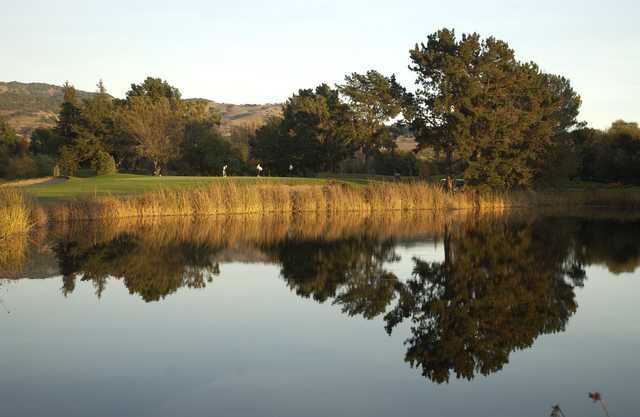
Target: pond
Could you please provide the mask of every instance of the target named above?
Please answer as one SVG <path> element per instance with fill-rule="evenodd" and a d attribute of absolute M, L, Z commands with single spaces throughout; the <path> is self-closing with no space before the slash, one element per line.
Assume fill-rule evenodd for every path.
<path fill-rule="evenodd" d="M 137 416 L 548 416 L 552 406 L 559 403 L 567 417 L 602 416 L 603 410 L 587 398 L 588 391 L 601 391 L 612 416 L 639 416 L 640 360 L 640 323 L 637 304 L 640 294 L 640 221 L 629 214 L 601 214 L 525 213 L 476 217 L 455 212 L 443 218 L 421 213 L 361 217 L 351 214 L 332 219 L 319 215 L 289 218 L 235 217 L 204 220 L 177 219 L 55 225 L 15 244 L 0 257 L 0 416 Z"/>

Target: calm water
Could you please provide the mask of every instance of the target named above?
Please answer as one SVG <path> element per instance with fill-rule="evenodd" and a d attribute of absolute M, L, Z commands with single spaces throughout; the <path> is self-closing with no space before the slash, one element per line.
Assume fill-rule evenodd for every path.
<path fill-rule="evenodd" d="M 552 405 L 559 403 L 568 417 L 601 416 L 603 411 L 587 398 L 587 391 L 602 391 L 613 416 L 640 416 L 640 313 L 640 221 L 612 220 L 600 213 L 589 217 L 554 215 L 536 217 L 521 214 L 499 219 L 438 219 L 421 217 L 381 219 L 221 219 L 196 223 L 182 220 L 153 224 L 125 223 L 102 225 L 78 224 L 41 231 L 0 258 L 0 336 L 0 416 L 492 416 L 548 416 Z"/>

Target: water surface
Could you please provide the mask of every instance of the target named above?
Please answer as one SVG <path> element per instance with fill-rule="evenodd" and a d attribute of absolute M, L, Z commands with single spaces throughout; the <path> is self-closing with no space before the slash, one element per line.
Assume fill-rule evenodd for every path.
<path fill-rule="evenodd" d="M 0 334 L 0 415 L 5 416 L 481 416 L 546 416 L 558 402 L 568 416 L 600 416 L 602 411 L 588 400 L 587 391 L 602 391 L 613 416 L 638 416 L 640 325 L 636 303 L 640 290 L 640 222 L 626 215 L 518 215 L 475 218 L 460 216 L 437 218 L 419 214 L 365 219 L 356 217 L 287 219 L 231 218 L 194 222 L 184 218 L 151 223 L 127 222 L 61 225 L 35 234 L 0 257 Z"/>

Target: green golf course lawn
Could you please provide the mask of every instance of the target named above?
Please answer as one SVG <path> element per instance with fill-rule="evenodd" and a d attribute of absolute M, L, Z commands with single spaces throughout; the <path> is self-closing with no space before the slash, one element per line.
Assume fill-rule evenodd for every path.
<path fill-rule="evenodd" d="M 322 184 L 328 181 L 327 179 L 313 178 L 242 177 L 200 177 L 178 176 L 161 176 L 157 177 L 145 175 L 123 174 L 106 175 L 84 178 L 72 177 L 63 182 L 52 184 L 43 184 L 26 187 L 25 192 L 39 199 L 62 199 L 94 195 L 101 196 L 115 194 L 134 194 L 163 189 L 180 188 L 192 188 L 218 182 L 229 182 L 239 185 L 264 184 Z M 344 180 L 348 182 L 358 183 L 359 181 Z"/>

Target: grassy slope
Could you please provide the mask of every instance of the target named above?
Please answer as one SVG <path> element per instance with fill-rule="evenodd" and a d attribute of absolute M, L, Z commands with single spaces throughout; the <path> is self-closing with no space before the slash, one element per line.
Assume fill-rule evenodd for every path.
<path fill-rule="evenodd" d="M 29 187 L 25 189 L 32 196 L 42 199 L 64 199 L 83 196 L 119 194 L 136 194 L 144 192 L 168 188 L 191 188 L 206 185 L 214 182 L 227 181 L 232 181 L 237 184 L 271 183 L 290 184 L 322 184 L 327 180 L 311 178 L 279 178 L 231 177 L 227 178 L 217 177 L 203 177 L 169 176 L 156 177 L 143 175 L 123 174 L 82 178 L 72 177 L 66 182 L 50 185 L 41 185 Z"/>

